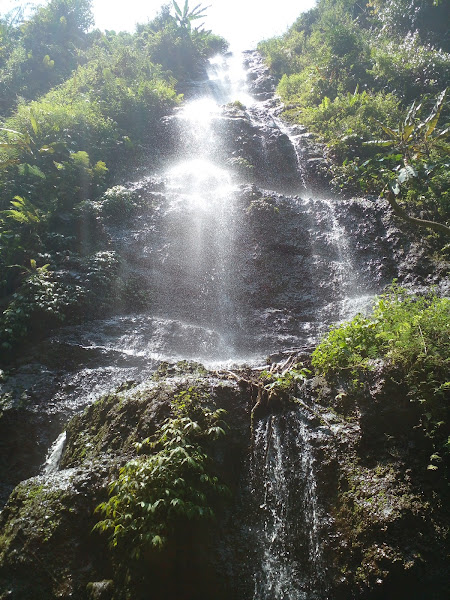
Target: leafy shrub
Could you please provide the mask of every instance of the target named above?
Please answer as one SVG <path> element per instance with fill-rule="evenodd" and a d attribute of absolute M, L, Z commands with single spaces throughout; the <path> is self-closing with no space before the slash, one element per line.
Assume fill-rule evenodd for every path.
<path fill-rule="evenodd" d="M 180 26 L 170 14 L 169 7 L 165 6 L 157 17 L 147 25 L 138 26 L 138 47 L 150 56 L 152 61 L 161 65 L 166 69 L 171 71 L 179 82 L 200 72 L 207 59 L 216 54 L 227 51 L 228 43 L 223 38 L 208 31 Z"/>
<path fill-rule="evenodd" d="M 107 190 L 102 196 L 99 201 L 101 209 L 101 215 L 105 218 L 114 221 L 122 221 L 133 214 L 139 204 L 136 194 L 122 186 L 115 186 Z"/>
<path fill-rule="evenodd" d="M 85 290 L 86 298 L 85 309 L 89 317 L 95 317 L 112 308 L 115 302 L 121 298 L 122 284 L 120 277 L 120 261 L 116 252 L 112 251 L 100 251 L 86 258 L 83 265 L 83 286 Z"/>
<path fill-rule="evenodd" d="M 122 223 L 136 213 L 137 209 L 142 203 L 135 192 L 120 185 L 117 185 L 105 191 L 97 201 L 87 200 L 79 204 L 75 210 L 76 214 L 83 219 L 101 219 L 107 222 L 118 223 Z"/>
<path fill-rule="evenodd" d="M 327 144 L 338 162 L 356 154 L 363 159 L 365 150 L 366 157 L 373 153 L 373 149 L 363 148 L 363 141 L 376 134 L 379 128 L 375 121 L 384 119 L 387 125 L 396 126 L 402 115 L 398 100 L 393 94 L 361 92 L 357 90 L 353 93 L 339 94 L 332 101 L 326 96 L 318 106 L 307 107 L 301 110 L 301 121 L 312 131 L 317 133 Z"/>
<path fill-rule="evenodd" d="M 448 28 L 448 6 L 442 0 L 371 0 L 369 5 L 373 8 L 372 13 L 373 23 L 389 35 L 406 36 L 413 31 L 418 33 L 422 41 L 426 42 L 432 39 L 439 39 L 442 46 L 446 51 L 450 51 L 450 38 Z"/>
<path fill-rule="evenodd" d="M 383 358 L 411 370 L 422 355 L 435 356 L 437 361 L 447 361 L 450 354 L 450 300 L 446 298 L 439 298 L 433 295 L 420 296 L 410 295 L 403 289 L 393 285 L 387 293 L 378 299 L 371 316 L 365 317 L 358 315 L 351 321 L 334 327 L 313 353 L 313 366 L 325 374 L 333 370 L 360 367 L 368 367 L 370 358 Z"/>
<path fill-rule="evenodd" d="M 18 351 L 25 340 L 40 337 L 61 324 L 77 322 L 81 318 L 97 318 L 123 302 L 124 283 L 120 276 L 120 260 L 114 251 L 100 251 L 81 260 L 75 260 L 73 265 L 78 271 L 75 277 L 69 277 L 65 272 L 50 271 L 47 264 L 38 268 L 35 260 L 31 259 L 31 268 L 26 268 L 27 274 L 11 298 L 0 319 L 0 349 L 5 352 L 5 356 L 10 358 Z"/>
<path fill-rule="evenodd" d="M 371 52 L 372 66 L 369 72 L 374 77 L 376 86 L 395 92 L 405 103 L 409 103 L 418 95 L 426 93 L 437 93 L 450 77 L 450 54 L 430 45 L 423 45 L 420 40 L 418 32 L 411 32 L 399 41 L 382 36 L 378 38 L 377 44 L 372 47 Z"/>
<path fill-rule="evenodd" d="M 433 293 L 425 296 L 410 295 L 404 290 L 394 285 L 389 292 L 378 299 L 371 316 L 365 317 L 357 315 L 352 321 L 333 327 L 312 354 L 312 364 L 316 372 L 328 375 L 337 374 L 348 371 L 354 379 L 372 366 L 374 360 L 382 360 L 398 369 L 411 400 L 421 405 L 422 425 L 427 435 L 432 439 L 435 449 L 435 460 L 439 460 L 440 453 L 450 450 L 446 433 L 449 419 L 447 398 L 450 388 L 449 374 L 450 370 L 450 298 L 437 298 Z"/>
<path fill-rule="evenodd" d="M 16 105 L 18 97 L 34 99 L 67 78 L 79 62 L 80 55 L 87 45 L 89 37 L 87 31 L 92 25 L 91 0 L 51 0 L 44 6 L 37 7 L 28 19 L 22 23 L 20 17 L 7 24 L 9 43 L 0 70 L 0 113 L 7 114 Z"/>
<path fill-rule="evenodd" d="M 318 7 L 301 16 L 284 36 L 263 42 L 258 47 L 276 76 L 281 79 L 278 91 L 285 102 L 295 102 L 305 107 L 320 103 L 323 97 L 327 96 L 333 99 L 339 93 L 353 92 L 357 86 L 367 79 L 366 70 L 370 65 L 370 47 L 362 29 L 352 17 L 349 7 L 340 2 L 328 3 L 321 1 Z"/>
<path fill-rule="evenodd" d="M 164 546 L 185 521 L 211 519 L 214 515 L 213 506 L 219 497 L 225 493 L 226 489 L 214 474 L 205 448 L 210 442 L 225 433 L 221 423 L 224 410 L 209 408 L 206 398 L 192 387 L 175 396 L 173 403 L 174 416 L 166 420 L 158 430 L 153 441 L 148 438 L 135 445 L 138 451 L 154 453 L 134 459 L 121 468 L 117 480 L 110 485 L 110 499 L 99 505 L 96 510 L 105 516 L 94 528 L 109 533 L 110 545 L 126 550 L 137 560 L 146 551 Z"/>
<path fill-rule="evenodd" d="M 272 390 L 293 393 L 297 391 L 299 385 L 302 385 L 308 378 L 311 373 L 311 371 L 303 366 L 303 362 L 299 362 L 296 366 L 281 374 L 279 373 L 271 373 L 267 371 L 263 371 L 261 374 L 261 378 L 265 383 L 264 388 L 268 391 Z"/>
<path fill-rule="evenodd" d="M 394 129 L 407 114 L 406 106 L 414 99 L 426 102 L 426 94 L 434 94 L 442 89 L 449 77 L 450 63 L 448 31 L 443 24 L 445 7 L 427 0 L 373 0 L 366 5 L 353 0 L 319 0 L 315 8 L 303 14 L 283 36 L 262 42 L 259 47 L 273 73 L 279 80 L 277 91 L 286 106 L 284 117 L 306 126 L 327 145 L 326 154 L 331 166 L 331 183 L 345 193 L 375 192 L 380 193 L 387 182 L 383 180 L 391 167 L 398 167 L 398 149 L 387 156 L 380 153 L 379 148 L 366 146 L 362 143 L 377 134 L 376 119 Z M 423 165 L 421 181 L 411 183 L 408 190 L 408 200 L 416 199 L 415 206 L 430 209 L 429 221 L 446 215 L 445 169 L 439 166 L 447 163 L 448 149 L 439 155 L 435 152 L 432 160 Z M 430 184 L 433 176 L 437 194 Z M 444 106 L 443 115 L 448 117 L 448 109 Z M 391 172 L 386 180 L 394 178 Z M 442 203 L 438 194 L 443 194 Z"/>
<path fill-rule="evenodd" d="M 259 43 L 258 50 L 263 54 L 270 69 L 274 75 L 280 79 L 285 74 L 290 75 L 302 70 L 303 64 L 302 56 L 305 50 L 305 45 L 306 35 L 304 31 L 298 31 L 294 30 L 279 38 L 272 38 Z"/>
<path fill-rule="evenodd" d="M 12 299 L 0 318 L 0 347 L 7 357 L 12 350 L 17 348 L 24 338 L 33 335 L 38 335 L 52 328 L 64 321 L 67 313 L 72 307 L 76 306 L 83 296 L 83 291 L 81 287 L 77 286 L 62 285 L 55 278 L 54 274 L 43 267 L 38 268 L 34 266 L 33 271 L 23 282 L 19 289 L 13 294 Z"/>

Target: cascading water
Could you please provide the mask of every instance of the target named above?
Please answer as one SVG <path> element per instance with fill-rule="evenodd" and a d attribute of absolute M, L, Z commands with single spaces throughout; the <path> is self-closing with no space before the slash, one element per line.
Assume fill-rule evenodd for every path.
<path fill-rule="evenodd" d="M 252 560 L 254 589 L 253 600 L 307 600 L 327 598 L 326 585 L 326 571 L 323 559 L 321 538 L 326 520 L 318 500 L 313 443 L 320 444 L 326 434 L 311 425 L 311 419 L 299 408 L 282 414 L 270 415 L 259 420 L 255 426 L 254 432 L 250 487 L 251 501 L 258 515 L 250 527 L 249 534 L 255 548 Z"/>

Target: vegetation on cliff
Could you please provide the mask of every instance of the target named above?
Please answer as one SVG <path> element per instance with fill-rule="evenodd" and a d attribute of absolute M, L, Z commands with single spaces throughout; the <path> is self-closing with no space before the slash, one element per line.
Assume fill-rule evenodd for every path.
<path fill-rule="evenodd" d="M 347 387 L 341 394 L 345 396 L 353 390 L 358 390 L 365 373 L 376 369 L 381 363 L 396 372 L 396 377 L 404 388 L 407 398 L 416 406 L 411 406 L 411 413 L 418 412 L 420 416 L 416 425 L 431 442 L 432 451 L 427 468 L 431 470 L 441 470 L 443 477 L 447 479 L 450 462 L 450 420 L 448 399 L 450 395 L 450 299 L 439 298 L 431 293 L 421 296 L 408 294 L 406 290 L 393 285 L 389 291 L 377 300 L 372 314 L 366 317 L 359 315 L 349 322 L 333 327 L 312 354 L 312 364 L 317 373 L 336 378 L 342 378 Z"/>
<path fill-rule="evenodd" d="M 326 155 L 331 164 L 331 184 L 345 193 L 383 193 L 394 179 L 401 182 L 401 201 L 417 216 L 444 224 L 450 219 L 448 164 L 448 104 L 441 95 L 441 108 L 433 111 L 436 100 L 448 83 L 450 72 L 450 41 L 444 24 L 447 14 L 447 3 L 428 0 L 378 0 L 360 3 L 353 0 L 319 0 L 316 7 L 301 15 L 285 35 L 259 43 L 259 47 L 278 82 L 278 93 L 285 104 L 284 116 L 293 122 L 303 124 L 325 144 Z"/>
<path fill-rule="evenodd" d="M 208 372 L 199 364 L 162 364 L 150 381 L 127 381 L 70 419 L 58 469 L 19 483 L 0 515 L 0 599 L 95 598 L 148 600 L 149 594 L 170 599 L 250 598 L 255 596 L 255 531 L 272 517 L 292 530 L 295 544 L 277 549 L 280 536 L 264 537 L 268 552 L 314 569 L 304 593 L 338 600 L 386 598 L 447 598 L 448 501 L 450 301 L 432 292 L 412 295 L 396 284 L 376 300 L 373 313 L 333 327 L 311 354 L 294 352 L 262 371 L 249 368 Z M 143 202 L 139 189 L 115 185 L 126 169 L 137 163 L 143 151 L 157 162 L 161 118 L 180 102 L 185 79 L 197 77 L 207 56 L 225 47 L 224 40 L 192 26 L 204 10 L 174 3 L 175 17 L 166 9 L 132 35 L 91 31 L 90 0 L 53 0 L 22 23 L 8 15 L 0 21 L 0 108 L 3 118 L 0 134 L 0 306 L 0 348 L 9 360 L 27 341 L 66 321 L 106 315 L 109 310 L 147 307 L 149 282 L 133 281 L 111 244 L 106 230 L 157 207 L 154 189 Z M 438 2 L 407 0 L 417 10 L 410 18 L 404 0 L 375 0 L 362 7 L 352 0 L 319 0 L 317 7 L 299 19 L 284 37 L 261 43 L 292 121 L 305 124 L 323 140 L 333 164 L 333 183 L 343 190 L 380 191 L 390 184 L 390 193 L 405 198 L 419 218 L 446 221 L 449 216 L 446 131 L 448 109 L 442 83 L 448 75 L 449 45 Z M 270 195 L 254 186 L 247 186 L 245 209 L 241 213 L 246 235 L 254 243 L 252 260 L 262 264 L 261 288 L 244 287 L 245 296 L 263 296 L 261 307 L 272 306 L 264 320 L 285 319 L 280 306 L 296 293 L 305 306 L 287 316 L 293 320 L 313 311 L 316 298 L 301 296 L 299 278 L 310 276 L 305 265 L 330 250 L 324 240 L 332 230 L 311 233 L 309 218 L 298 246 L 284 241 L 299 235 L 277 191 Z M 70 365 L 78 377 L 64 380 L 57 371 L 66 357 L 57 345 L 53 368 L 58 396 L 20 389 L 16 430 L 50 400 L 66 395 L 69 385 L 79 390 L 93 359 L 84 354 Z M 267 503 L 266 486 L 276 451 L 282 467 L 274 484 L 274 504 Z M 289 468 L 312 484 L 303 496 L 294 484 L 283 497 Z M 270 274 L 281 269 L 276 247 L 281 247 L 285 270 L 278 284 Z M 259 453 L 255 451 L 258 425 L 266 424 Z M 245 122 L 244 107 L 234 102 L 235 118 Z M 26 374 L 34 387 L 41 362 Z M 175 270 L 181 301 L 185 298 L 178 264 Z M 276 295 L 276 287 L 296 287 L 286 296 Z M 220 501 L 229 489 L 236 490 L 227 506 Z M 302 539 L 298 523 L 315 529 Z M 307 255 L 310 234 L 319 250 Z M 378 234 L 373 225 L 373 249 L 383 257 L 375 238 Z M 58 38 L 67 36 L 71 43 L 58 49 Z M 303 256 L 301 268 L 289 261 L 292 256 Z M 296 442 L 308 430 L 308 445 Z M 425 279 L 429 263 L 420 265 Z M 330 252 L 336 262 L 343 252 Z M 98 357 L 106 349 L 97 343 Z M 270 236 L 282 229 L 285 237 Z M 323 296 L 332 304 L 334 293 Z M 226 411 L 229 428 L 221 421 Z M 32 402 L 41 393 L 42 404 Z"/>
<path fill-rule="evenodd" d="M 164 546 L 187 520 L 195 521 L 214 518 L 213 506 L 226 489 L 211 470 L 211 460 L 207 452 L 207 443 L 225 434 L 222 418 L 225 410 L 208 408 L 208 397 L 192 387 L 175 395 L 172 403 L 174 415 L 166 420 L 157 431 L 154 439 L 146 438 L 134 445 L 141 456 L 132 460 L 121 468 L 118 478 L 110 486 L 110 498 L 96 508 L 104 517 L 95 528 L 109 533 L 111 547 L 138 559 L 149 550 Z"/>

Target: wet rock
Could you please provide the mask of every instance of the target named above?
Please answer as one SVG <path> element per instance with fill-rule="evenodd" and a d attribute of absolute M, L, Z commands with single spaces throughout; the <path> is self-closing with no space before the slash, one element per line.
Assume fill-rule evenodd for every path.
<path fill-rule="evenodd" d="M 175 585 L 170 565 L 177 559 L 164 554 L 165 568 L 156 561 L 141 574 L 143 584 L 134 584 L 134 597 L 144 600 L 150 579 L 154 590 L 172 589 L 181 598 L 190 598 L 191 575 L 202 572 L 196 598 L 208 599 L 214 589 L 217 598 L 252 599 L 255 585 L 262 586 L 258 564 L 273 565 L 267 551 L 273 551 L 277 574 L 281 564 L 299 577 L 278 580 L 310 588 L 321 598 L 371 600 L 375 598 L 445 598 L 444 560 L 446 520 L 444 506 L 419 467 L 429 448 L 418 435 L 413 411 L 406 412 L 406 394 L 387 365 L 376 365 L 364 387 L 342 394 L 344 383 L 318 378 L 286 388 L 264 387 L 258 370 L 208 373 L 198 363 L 162 364 L 153 381 L 136 386 L 131 381 L 118 393 L 103 397 L 67 425 L 67 441 L 59 471 L 24 482 L 16 488 L 0 517 L 0 586 L 15 600 L 46 598 L 114 598 L 127 589 L 114 561 L 126 566 L 128 558 L 113 556 L 104 537 L 90 533 L 96 521 L 95 506 L 106 497 L 108 485 L 120 466 L 136 454 L 134 443 L 150 436 L 170 413 L 171 399 L 181 390 L 194 386 L 216 406 L 227 409 L 228 433 L 212 454 L 220 476 L 234 492 L 231 503 L 218 514 L 213 538 L 190 537 L 190 563 L 178 568 Z M 279 556 L 269 543 L 260 548 L 264 536 L 273 526 L 288 551 Z M 279 501 L 271 505 L 271 470 L 278 463 L 285 479 L 276 479 Z M 308 361 L 308 355 L 302 352 L 297 360 Z M 310 561 L 313 547 L 316 559 Z M 268 530 L 262 529 L 266 518 Z"/>
<path fill-rule="evenodd" d="M 111 600 L 113 596 L 114 586 L 112 580 L 103 580 L 105 581 L 93 582 L 88 583 L 87 588 L 88 600 Z"/>
<path fill-rule="evenodd" d="M 401 378 L 389 366 L 379 363 L 369 375 L 365 387 L 344 392 L 346 379 L 334 383 L 317 381 L 315 389 L 323 406 L 332 405 L 343 419 L 332 427 L 337 443 L 337 474 L 336 487 L 330 496 L 323 496 L 334 521 L 334 532 L 325 553 L 329 558 L 334 589 L 333 598 L 385 598 L 389 597 L 440 598 L 446 595 L 445 567 L 442 558 L 446 543 L 447 517 L 444 510 L 445 497 L 430 488 L 426 466 L 430 450 L 428 442 L 423 433 L 419 433 L 419 415 L 411 405 L 405 389 L 396 382 Z M 319 474 L 319 487 L 325 484 Z"/>
<path fill-rule="evenodd" d="M 276 85 L 276 81 L 270 74 L 270 72 L 259 53 L 250 51 L 245 53 L 245 65 L 247 69 L 249 84 L 249 90 L 252 95 L 259 99 L 264 100 L 268 99 L 274 95 Z"/>

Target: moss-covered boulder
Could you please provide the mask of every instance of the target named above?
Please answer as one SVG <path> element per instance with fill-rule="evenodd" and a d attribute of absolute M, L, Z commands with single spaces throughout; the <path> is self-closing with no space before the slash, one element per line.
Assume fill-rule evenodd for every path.
<path fill-rule="evenodd" d="M 17 486 L 0 516 L 0 599 L 27 600 L 61 598 L 148 598 L 148 585 L 162 597 L 197 598 L 210 598 L 212 593 L 225 594 L 226 584 L 221 578 L 215 540 L 219 520 L 186 524 L 181 519 L 174 539 L 164 549 L 144 553 L 142 560 L 134 560 L 124 548 L 113 549 L 108 543 L 108 536 L 92 530 L 102 516 L 95 512 L 96 507 L 108 498 L 109 485 L 118 475 L 119 469 L 137 454 L 136 444 L 152 437 L 164 421 L 172 414 L 175 397 L 183 391 L 195 389 L 195 397 L 206 399 L 208 406 L 225 408 L 229 416 L 227 441 L 209 449 L 212 468 L 230 488 L 236 488 L 240 477 L 247 436 L 242 433 L 249 425 L 245 395 L 234 379 L 228 380 L 226 375 L 216 377 L 206 376 L 202 367 L 185 363 L 175 366 L 163 365 L 152 380 L 137 387 L 128 381 L 115 393 L 101 398 L 68 423 L 66 445 L 57 471 L 28 480 Z M 220 510 L 227 512 L 227 506 L 221 505 Z"/>

